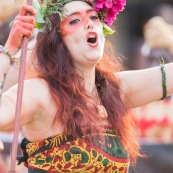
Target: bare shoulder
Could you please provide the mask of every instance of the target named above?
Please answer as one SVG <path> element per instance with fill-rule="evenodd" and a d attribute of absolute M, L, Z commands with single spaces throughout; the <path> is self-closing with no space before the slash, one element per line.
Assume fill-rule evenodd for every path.
<path fill-rule="evenodd" d="M 37 87 L 41 87 L 41 89 L 48 89 L 48 85 L 46 81 L 44 79 L 38 78 L 34 78 L 32 79 L 28 79 L 24 81 L 24 86 Z"/>
<path fill-rule="evenodd" d="M 36 78 L 32 79 L 25 80 L 24 84 L 24 88 L 25 92 L 26 94 L 26 92 L 30 94 L 36 99 L 42 100 L 42 101 L 50 99 L 48 98 L 51 97 L 50 91 L 47 83 L 44 79 Z"/>

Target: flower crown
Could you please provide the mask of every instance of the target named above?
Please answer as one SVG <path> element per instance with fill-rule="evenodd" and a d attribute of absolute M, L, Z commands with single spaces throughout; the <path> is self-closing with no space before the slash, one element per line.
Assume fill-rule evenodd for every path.
<path fill-rule="evenodd" d="M 104 35 L 111 34 L 114 32 L 110 27 L 116 19 L 116 17 L 119 13 L 119 12 L 123 11 L 126 4 L 126 0 L 82 0 L 80 1 L 86 2 L 95 10 L 98 12 L 99 17 L 103 24 L 103 27 Z M 44 1 L 43 5 L 39 6 L 38 1 L 36 0 L 33 1 L 33 6 L 36 10 L 37 11 L 36 22 L 36 28 L 38 28 L 40 32 L 44 32 L 43 31 L 45 27 L 45 23 L 47 25 L 50 31 L 51 31 L 52 27 L 52 24 L 48 17 L 53 14 L 58 14 L 62 19 L 63 13 L 63 7 L 65 4 L 75 0 L 56 0 L 58 1 L 46 0 Z"/>

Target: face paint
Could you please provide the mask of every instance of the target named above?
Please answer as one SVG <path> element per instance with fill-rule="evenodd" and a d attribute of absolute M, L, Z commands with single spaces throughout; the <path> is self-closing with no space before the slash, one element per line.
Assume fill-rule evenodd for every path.
<path fill-rule="evenodd" d="M 97 12 L 92 9 L 88 9 L 90 10 L 84 11 L 80 10 L 82 11 L 75 12 L 71 14 L 67 17 L 60 23 L 60 27 L 61 35 L 64 36 L 71 34 L 75 32 L 80 28 L 82 27 L 86 27 L 87 23 L 89 22 L 93 22 L 94 25 L 101 25 L 101 22 L 98 16 Z"/>

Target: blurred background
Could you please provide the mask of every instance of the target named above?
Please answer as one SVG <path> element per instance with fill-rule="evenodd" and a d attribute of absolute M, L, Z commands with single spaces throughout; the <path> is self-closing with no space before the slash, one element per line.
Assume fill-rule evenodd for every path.
<path fill-rule="evenodd" d="M 115 23 L 114 28 L 116 31 L 116 35 L 107 37 L 113 44 L 114 48 L 118 54 L 124 57 L 124 65 L 130 70 L 142 69 L 159 65 L 159 58 L 163 58 L 166 63 L 173 61 L 173 51 L 169 49 L 165 38 L 173 38 L 173 0 L 127 0 L 127 4 L 126 9 L 123 13 L 119 15 Z M 141 144 L 142 150 L 148 157 L 144 159 L 139 159 L 135 168 L 131 168 L 129 172 L 132 173 L 136 172 L 139 173 L 173 173 L 173 102 L 172 95 L 162 101 L 160 101 L 141 107 L 134 110 L 137 122 L 140 128 L 139 133 L 139 140 Z M 9 25 L 17 14 L 22 1 L 20 0 L 18 4 L 14 4 L 12 0 L 0 0 L 0 45 L 4 45 L 10 31 Z M 5 161 L 6 166 L 9 167 L 9 154 L 13 135 L 1 133 L 0 138 L 4 141 L 5 149 L 1 154 L 2 162 Z M 147 42 L 147 38 L 150 33 L 154 34 L 151 43 Z M 18 168 L 18 172 L 23 173 L 27 170 L 21 166 Z M 170 32 L 164 30 L 167 26 L 171 27 Z M 158 33 L 159 28 L 162 32 Z M 22 137 L 20 137 L 19 142 L 20 143 Z M 0 173 L 6 173 L 1 171 L 0 167 Z M 160 37 L 160 40 L 156 39 Z"/>
<path fill-rule="evenodd" d="M 165 30 L 164 34 L 160 30 L 164 31 L 166 25 L 168 24 L 172 29 L 173 34 L 173 0 L 127 0 L 126 10 L 121 14 L 116 22 L 116 26 L 115 27 L 117 31 L 116 38 L 114 39 L 117 51 L 125 57 L 125 64 L 127 67 L 127 69 L 133 70 L 146 68 L 160 65 L 159 64 L 159 58 L 163 57 L 166 63 L 173 61 L 173 52 L 169 50 L 165 43 L 166 39 L 165 37 L 173 37 L 170 33 Z M 140 128 L 139 134 L 140 138 L 139 138 L 142 148 L 142 152 L 144 152 L 148 157 L 144 159 L 139 159 L 135 168 L 128 171 L 131 173 L 173 173 L 173 102 L 171 96 L 163 101 L 160 101 L 141 107 L 135 110 L 135 114 Z M 149 37 L 149 34 L 154 34 L 151 46 L 150 46 L 145 37 Z M 156 38 L 160 36 L 160 40 Z"/>

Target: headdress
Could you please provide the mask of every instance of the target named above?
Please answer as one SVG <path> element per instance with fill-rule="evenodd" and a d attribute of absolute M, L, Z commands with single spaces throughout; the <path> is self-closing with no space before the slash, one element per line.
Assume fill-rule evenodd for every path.
<path fill-rule="evenodd" d="M 119 12 L 123 11 L 126 4 L 126 0 L 82 0 L 80 1 L 86 2 L 90 5 L 91 5 L 93 9 L 97 11 L 101 21 L 102 21 L 103 25 L 104 34 L 107 35 L 107 34 L 111 34 L 114 32 L 110 27 L 116 19 L 116 17 L 119 13 Z M 37 10 L 36 23 L 37 27 L 41 33 L 44 29 L 46 23 L 50 31 L 52 28 L 52 24 L 48 17 L 53 14 L 58 14 L 61 18 L 63 14 L 63 7 L 65 4 L 75 0 L 59 0 L 55 1 L 49 0 L 45 0 L 42 6 L 40 8 L 37 0 L 34 0 L 33 3 L 34 8 Z"/>

